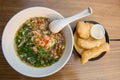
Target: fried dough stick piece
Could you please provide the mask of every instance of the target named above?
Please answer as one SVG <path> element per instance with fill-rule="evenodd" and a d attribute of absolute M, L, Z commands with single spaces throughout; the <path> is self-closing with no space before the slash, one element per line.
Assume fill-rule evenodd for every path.
<path fill-rule="evenodd" d="M 84 21 L 80 21 L 77 23 L 76 30 L 79 35 L 79 37 L 83 38 L 84 39 L 88 39 L 90 35 L 90 29 L 92 25 L 89 24 L 91 23 L 85 23 Z"/>
<path fill-rule="evenodd" d="M 105 43 L 105 37 L 99 40 L 94 39 L 90 37 L 90 38 L 86 40 L 84 39 L 78 38 L 77 43 L 78 45 L 85 49 L 91 49 L 97 47 L 98 47 L 102 44 Z"/>
<path fill-rule="evenodd" d="M 81 55 L 81 54 L 84 49 L 79 46 L 78 46 L 77 42 L 78 38 L 78 36 L 75 30 L 74 37 L 74 46 L 77 52 Z"/>
<path fill-rule="evenodd" d="M 101 53 L 105 51 L 107 52 L 111 49 L 110 48 L 108 43 L 105 43 L 103 44 L 99 47 L 94 48 L 89 50 L 83 51 L 82 55 L 80 56 L 82 56 L 81 61 L 82 64 L 86 64 L 84 63 L 88 62 L 88 60 L 95 57 L 100 55 Z"/>

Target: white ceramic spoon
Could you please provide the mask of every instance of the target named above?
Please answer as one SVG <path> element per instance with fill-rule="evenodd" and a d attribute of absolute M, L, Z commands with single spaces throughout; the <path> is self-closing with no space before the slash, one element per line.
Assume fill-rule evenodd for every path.
<path fill-rule="evenodd" d="M 68 24 L 74 21 L 87 16 L 91 14 L 92 14 L 92 8 L 88 7 L 88 8 L 77 14 L 73 16 L 66 18 L 55 20 L 53 20 L 49 25 L 50 32 L 51 30 L 53 33 L 57 33 L 61 30 Z"/>

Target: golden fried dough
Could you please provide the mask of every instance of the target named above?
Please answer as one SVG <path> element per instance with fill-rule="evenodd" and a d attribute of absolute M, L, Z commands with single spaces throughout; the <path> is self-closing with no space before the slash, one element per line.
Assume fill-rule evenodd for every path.
<path fill-rule="evenodd" d="M 77 45 L 79 44 L 77 44 L 78 36 L 76 32 L 74 34 L 74 46 L 76 50 L 80 55 L 84 49 Z"/>
<path fill-rule="evenodd" d="M 101 53 L 105 51 L 108 52 L 110 48 L 108 43 L 105 43 L 103 44 L 99 47 L 98 47 L 91 49 L 83 51 L 81 57 L 82 55 L 81 62 L 83 64 L 84 64 L 90 59 L 100 55 Z"/>
<path fill-rule="evenodd" d="M 76 45 L 74 45 L 77 52 L 81 55 L 84 50 L 84 49 L 80 47 L 75 44 Z"/>
<path fill-rule="evenodd" d="M 77 23 L 76 30 L 80 37 L 84 39 L 88 39 L 90 35 L 90 29 L 91 27 L 89 23 L 85 23 L 84 21 L 80 21 Z"/>
<path fill-rule="evenodd" d="M 106 43 L 106 39 L 104 35 L 104 38 L 100 39 L 95 39 L 91 37 L 90 30 L 93 26 L 94 24 L 88 22 L 80 21 L 79 21 L 76 26 L 76 30 L 74 34 L 74 46 L 76 50 L 81 56 L 81 63 L 84 64 L 89 60 L 89 59 L 94 58 L 98 56 L 103 52 L 105 51 L 108 52 L 109 50 L 109 45 L 110 44 Z"/>
<path fill-rule="evenodd" d="M 91 28 L 94 24 L 87 22 L 85 23 L 89 24 L 90 28 Z"/>
<path fill-rule="evenodd" d="M 97 40 L 90 37 L 90 38 L 86 40 L 81 38 L 78 38 L 77 41 L 78 46 L 80 46 L 85 49 L 91 49 L 97 47 L 98 47 L 102 44 L 105 43 L 105 37 L 101 39 Z"/>

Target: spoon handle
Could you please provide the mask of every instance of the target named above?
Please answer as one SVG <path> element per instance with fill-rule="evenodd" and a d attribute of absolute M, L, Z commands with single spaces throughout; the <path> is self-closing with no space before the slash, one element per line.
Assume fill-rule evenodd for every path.
<path fill-rule="evenodd" d="M 67 18 L 64 20 L 68 23 L 70 23 L 81 18 L 88 16 L 91 14 L 92 14 L 92 10 L 89 6 L 88 8 L 77 14 Z"/>

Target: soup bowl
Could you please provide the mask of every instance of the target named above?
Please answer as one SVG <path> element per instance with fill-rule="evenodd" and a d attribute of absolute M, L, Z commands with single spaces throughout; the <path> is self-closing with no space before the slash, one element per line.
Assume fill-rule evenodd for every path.
<path fill-rule="evenodd" d="M 48 8 L 42 7 L 30 7 L 32 8 L 28 8 L 23 10 L 19 12 L 10 19 L 5 27 L 4 32 L 3 30 L 2 41 L 2 48 L 4 56 L 6 60 L 13 69 L 22 74 L 30 77 L 43 77 L 51 75 L 55 73 L 65 66 L 65 65 L 68 61 L 69 60 L 72 53 L 73 47 L 73 36 L 71 28 L 68 24 L 63 30 L 63 31 L 65 38 L 66 41 L 65 50 L 62 56 L 59 60 L 60 61 L 58 61 L 52 65 L 47 67 L 39 67 L 39 68 L 31 66 L 26 64 L 22 61 L 21 61 L 17 55 L 17 53 L 15 47 L 15 41 L 14 39 L 17 31 L 23 23 L 27 20 L 32 17 L 42 17 L 40 16 L 50 18 L 52 20 L 63 18 L 65 18 L 62 15 L 54 10 Z"/>

